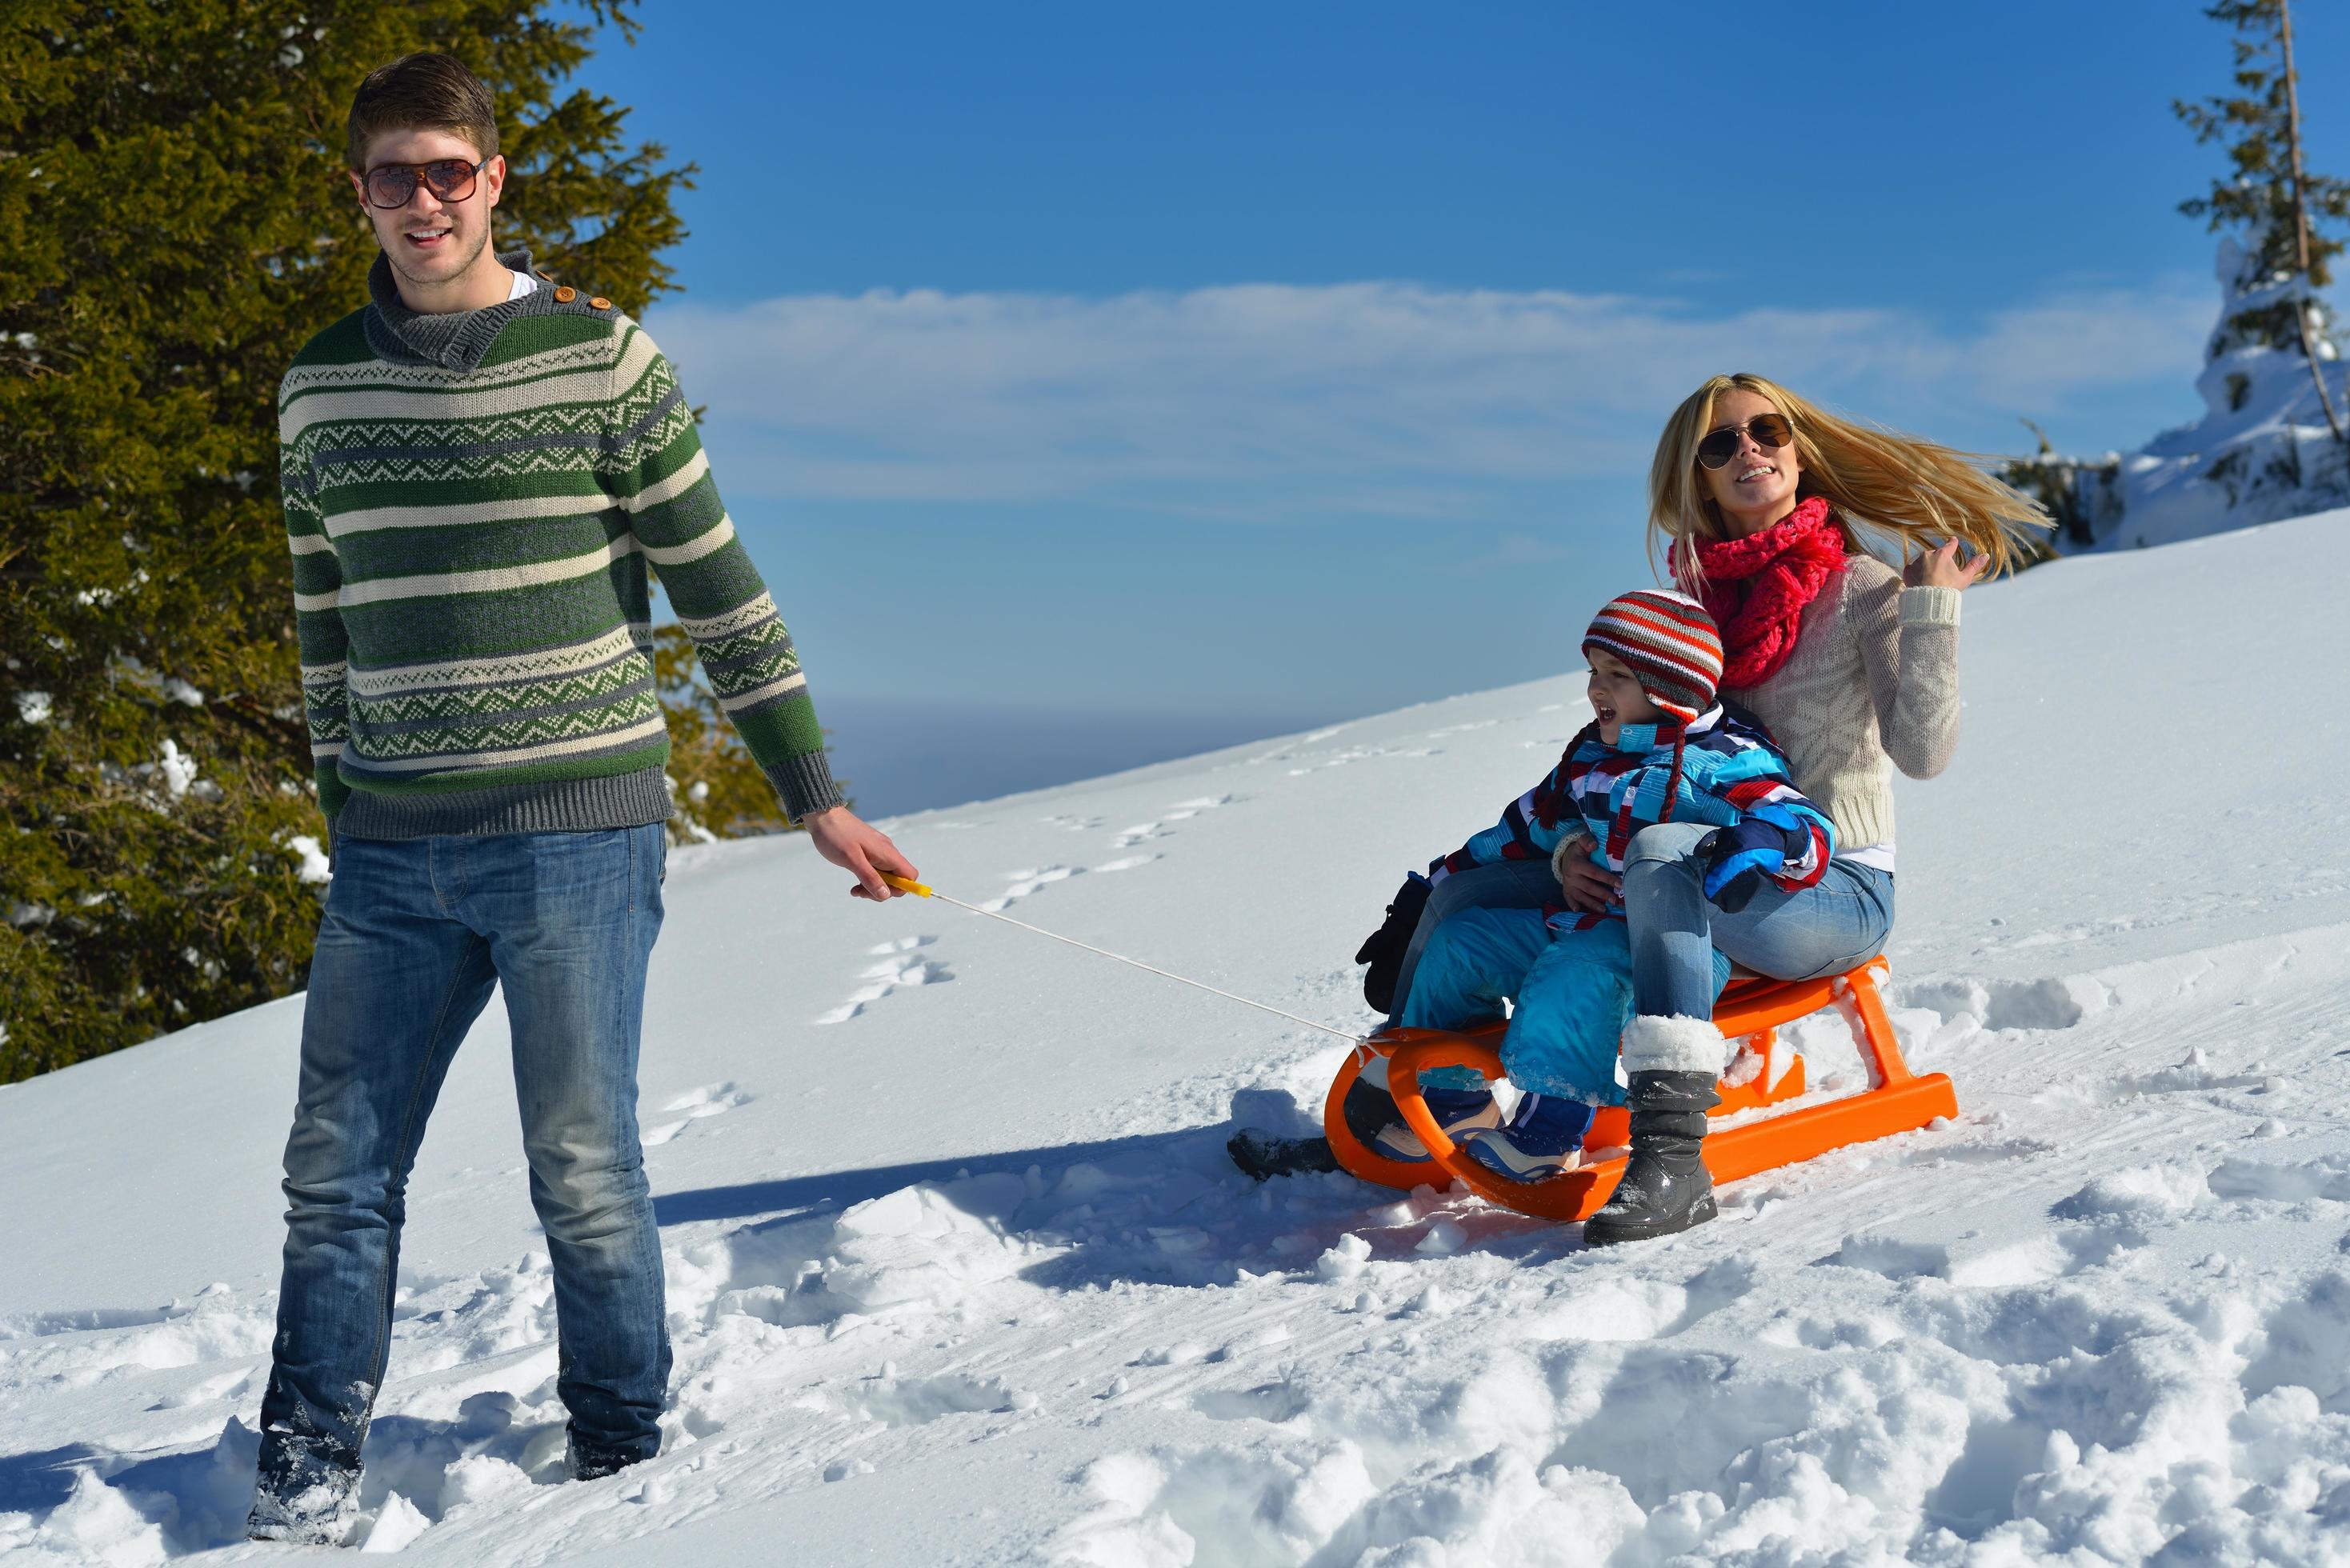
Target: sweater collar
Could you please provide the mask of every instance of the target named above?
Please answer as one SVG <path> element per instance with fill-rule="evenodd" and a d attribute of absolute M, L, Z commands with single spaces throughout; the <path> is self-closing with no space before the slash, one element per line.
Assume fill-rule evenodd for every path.
<path fill-rule="evenodd" d="M 432 314 L 412 311 L 401 299 L 387 256 L 380 252 L 368 275 L 370 303 L 364 320 L 368 340 L 376 352 L 396 362 L 432 364 L 461 372 L 475 369 L 504 327 L 520 316 L 545 313 L 549 290 L 537 288 L 521 297 L 474 310 Z M 498 254 L 497 261 L 513 272 L 527 275 L 533 270 L 526 247 Z"/>

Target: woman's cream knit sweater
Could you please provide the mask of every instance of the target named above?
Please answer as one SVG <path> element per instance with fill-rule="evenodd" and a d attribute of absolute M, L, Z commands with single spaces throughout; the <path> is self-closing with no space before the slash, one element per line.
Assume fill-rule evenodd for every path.
<path fill-rule="evenodd" d="M 1782 669 L 1760 686 L 1724 691 L 1767 724 L 1789 759 L 1795 785 L 1832 817 L 1841 851 L 1895 842 L 1892 768 L 1916 778 L 1930 778 L 1944 769 L 1956 745 L 1960 709 L 1957 657 L 1960 592 L 1947 587 L 1905 587 L 1898 572 L 1872 556 L 1856 555 L 1804 611 L 1796 647 Z"/>

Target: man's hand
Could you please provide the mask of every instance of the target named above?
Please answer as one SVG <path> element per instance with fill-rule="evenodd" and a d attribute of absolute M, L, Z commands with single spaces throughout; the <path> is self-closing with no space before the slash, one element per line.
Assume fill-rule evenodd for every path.
<path fill-rule="evenodd" d="M 1612 902 L 1620 896 L 1620 879 L 1604 867 L 1583 856 L 1577 856 L 1565 862 L 1561 868 L 1564 898 L 1569 907 L 1582 912 L 1596 914 L 1605 913 Z"/>
<path fill-rule="evenodd" d="M 858 883 L 850 889 L 851 896 L 881 902 L 905 895 L 882 880 L 880 873 L 885 871 L 910 880 L 919 880 L 918 872 L 888 836 L 858 817 L 845 806 L 837 806 L 809 815 L 802 823 L 818 852 L 827 861 L 853 872 Z"/>

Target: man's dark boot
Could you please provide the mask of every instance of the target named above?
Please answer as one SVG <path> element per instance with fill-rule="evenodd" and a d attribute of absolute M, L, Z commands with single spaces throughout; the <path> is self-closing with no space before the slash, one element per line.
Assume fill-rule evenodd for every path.
<path fill-rule="evenodd" d="M 567 1439 L 567 1467 L 573 1480 L 582 1481 L 604 1479 L 653 1456 L 650 1451 L 629 1451 L 583 1442 L 574 1434 Z"/>
<path fill-rule="evenodd" d="M 1714 1072 L 1640 1071 L 1629 1073 L 1630 1156 L 1625 1175 L 1606 1206 L 1586 1220 L 1583 1238 L 1593 1246 L 1667 1236 L 1715 1218 L 1719 1210 L 1700 1153 L 1709 1109 L 1718 1103 Z"/>

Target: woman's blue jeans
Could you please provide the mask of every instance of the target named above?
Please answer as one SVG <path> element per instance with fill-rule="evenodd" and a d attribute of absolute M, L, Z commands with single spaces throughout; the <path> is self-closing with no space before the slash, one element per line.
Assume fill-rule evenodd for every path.
<path fill-rule="evenodd" d="M 1696 846 L 1710 829 L 1698 824 L 1665 823 L 1643 828 L 1629 840 L 1621 889 L 1631 940 L 1634 1011 L 1640 1015 L 1711 1018 L 1715 949 L 1745 969 L 1779 980 L 1795 981 L 1844 972 L 1879 952 L 1887 938 L 1894 916 L 1894 878 L 1889 872 L 1833 859 L 1818 884 L 1792 893 L 1766 881 L 1740 912 L 1726 914 L 1705 898 Z"/>
<path fill-rule="evenodd" d="M 660 1243 L 637 1132 L 636 1080 L 646 968 L 661 921 L 665 829 L 659 824 L 626 829 L 339 843 L 311 971 L 304 1020 L 298 1106 L 285 1159 L 288 1227 L 271 1376 L 265 1397 L 256 1521 L 271 1511 L 332 1510 L 349 1490 L 388 1356 L 406 1183 L 452 1055 L 496 986 L 504 986 L 532 1200 L 546 1235 L 558 1319 L 558 1384 L 575 1450 L 621 1462 L 652 1456 L 670 1367 Z"/>

